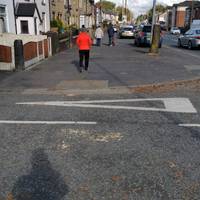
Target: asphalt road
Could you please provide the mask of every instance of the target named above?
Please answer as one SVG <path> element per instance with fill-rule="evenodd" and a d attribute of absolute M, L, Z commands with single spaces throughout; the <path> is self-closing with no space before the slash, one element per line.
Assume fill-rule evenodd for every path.
<path fill-rule="evenodd" d="M 164 36 L 163 44 L 167 46 L 172 47 L 175 49 L 179 49 L 177 45 L 178 43 L 178 39 L 179 35 L 174 35 L 167 33 L 165 33 Z M 189 49 L 182 47 L 184 48 L 180 48 L 180 51 L 184 53 L 182 54 L 188 55 L 188 58 L 195 56 L 195 57 L 198 56 L 199 58 L 200 54 L 200 49 L 187 50 Z"/>
<path fill-rule="evenodd" d="M 38 94 L 29 92 L 38 84 L 39 76 L 32 80 L 32 85 L 24 84 L 24 80 L 30 78 L 28 71 L 28 76 L 18 80 L 17 87 L 10 85 L 9 90 L 0 90 L 0 172 L 0 199 L 35 200 L 49 200 L 53 199 L 60 200 L 137 200 L 192 200 L 200 199 L 200 118 L 199 114 L 200 108 L 200 88 L 198 83 L 176 87 L 172 85 L 162 90 L 152 90 L 145 93 L 139 92 L 120 93 L 123 89 L 118 88 L 118 94 L 101 94 L 98 89 L 95 93 L 82 95 L 77 93 L 67 92 L 54 94 L 55 88 L 48 93 L 41 93 L 37 87 Z M 129 45 L 131 40 L 120 40 L 118 43 L 119 47 L 132 49 L 133 47 Z M 4 85 L 14 83 L 15 78 L 9 76 L 2 79 Z M 122 60 L 125 55 L 126 51 L 119 54 Z M 45 81 L 41 80 L 43 86 L 50 86 Z M 20 83 L 24 85 L 23 90 L 18 90 Z M 109 63 L 116 63 L 115 56 Z M 168 47 L 164 47 L 164 51 L 168 52 Z M 183 48 L 177 51 L 188 51 Z M 126 60 L 123 60 L 124 66 L 126 66 Z M 38 73 L 41 68 L 36 68 Z M 30 73 L 35 73 L 34 68 Z"/>

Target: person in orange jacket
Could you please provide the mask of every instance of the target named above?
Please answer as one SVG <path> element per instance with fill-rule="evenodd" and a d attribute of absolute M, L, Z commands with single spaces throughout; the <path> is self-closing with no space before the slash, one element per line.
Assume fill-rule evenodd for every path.
<path fill-rule="evenodd" d="M 79 59 L 80 59 L 79 63 L 80 69 L 80 74 L 82 71 L 83 65 L 83 61 L 85 58 L 85 69 L 87 72 L 89 64 L 90 51 L 92 44 L 93 43 L 91 38 L 89 34 L 88 34 L 86 29 L 84 25 L 82 25 L 81 31 L 78 36 L 76 42 L 77 45 L 79 49 Z"/>

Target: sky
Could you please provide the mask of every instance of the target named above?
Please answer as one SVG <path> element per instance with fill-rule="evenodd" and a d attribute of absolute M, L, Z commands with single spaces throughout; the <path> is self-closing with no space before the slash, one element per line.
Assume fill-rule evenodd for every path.
<path fill-rule="evenodd" d="M 128 2 L 128 8 L 130 8 L 134 13 L 134 15 L 135 17 L 139 15 L 140 14 L 144 14 L 147 10 L 153 6 L 153 0 L 127 0 Z M 183 2 L 185 0 L 157 0 L 157 3 L 163 3 L 167 5 L 171 5 L 175 3 Z M 108 0 L 111 1 L 119 5 L 122 5 L 123 0 Z"/>

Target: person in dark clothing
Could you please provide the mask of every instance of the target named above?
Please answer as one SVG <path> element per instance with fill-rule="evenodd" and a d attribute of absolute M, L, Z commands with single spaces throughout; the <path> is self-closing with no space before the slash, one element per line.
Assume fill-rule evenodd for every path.
<path fill-rule="evenodd" d="M 108 27 L 108 31 L 107 29 L 109 40 L 109 46 L 110 46 L 114 45 L 113 41 L 114 43 L 114 33 L 115 35 L 114 29 L 112 23 L 110 23 Z"/>

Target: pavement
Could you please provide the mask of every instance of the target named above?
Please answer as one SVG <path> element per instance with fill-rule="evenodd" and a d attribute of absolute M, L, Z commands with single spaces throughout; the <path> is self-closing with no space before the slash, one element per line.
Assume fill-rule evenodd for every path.
<path fill-rule="evenodd" d="M 117 46 L 113 47 L 107 46 L 106 39 L 103 42 L 102 47 L 93 47 L 91 51 L 91 55 L 89 71 L 88 73 L 84 72 L 80 75 L 78 68 L 78 53 L 77 48 L 69 49 L 54 56 L 34 67 L 22 72 L 15 72 L 11 74 L 0 73 L 0 89 L 31 89 L 65 90 L 76 89 L 100 89 L 114 87 L 134 87 L 144 85 L 161 83 L 198 78 L 200 74 L 200 65 L 199 58 L 200 54 L 199 50 L 191 52 L 188 50 L 184 50 L 165 45 L 160 51 L 159 56 L 152 56 L 148 55 L 149 48 L 138 48 L 133 45 L 133 39 L 127 40 L 117 40 Z"/>

